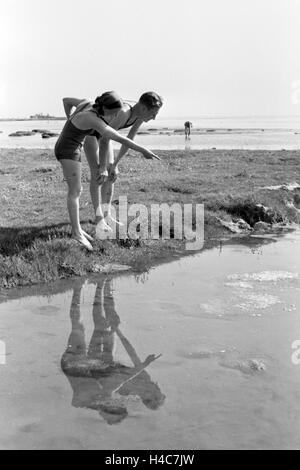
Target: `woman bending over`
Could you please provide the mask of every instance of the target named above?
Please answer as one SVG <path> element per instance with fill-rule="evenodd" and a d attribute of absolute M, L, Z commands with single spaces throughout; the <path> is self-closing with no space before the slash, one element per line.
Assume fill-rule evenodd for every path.
<path fill-rule="evenodd" d="M 81 228 L 79 214 L 79 200 L 81 192 L 81 149 L 86 136 L 95 136 L 99 142 L 102 138 L 105 140 L 113 140 L 141 153 L 147 159 L 160 159 L 153 152 L 142 146 L 137 144 L 130 139 L 121 135 L 114 129 L 108 125 L 107 119 L 111 119 L 116 116 L 123 106 L 122 100 L 114 91 L 107 92 L 96 98 L 95 102 L 91 108 L 89 101 L 79 107 L 67 121 L 59 137 L 55 146 L 55 155 L 61 164 L 68 187 L 67 204 L 72 230 L 72 238 L 76 240 L 91 252 L 92 248 L 90 241 L 93 239 Z M 107 178 L 107 169 L 108 165 L 106 152 L 104 156 L 104 162 L 100 162 L 100 166 L 95 168 L 97 173 L 98 184 L 102 184 Z"/>
<path fill-rule="evenodd" d="M 124 157 L 128 150 L 128 146 L 123 144 L 117 154 L 115 159 L 111 140 L 103 137 L 99 140 L 95 137 L 88 135 L 84 141 L 84 149 L 90 169 L 91 176 L 90 181 L 90 192 L 95 214 L 95 223 L 98 224 L 101 230 L 109 230 L 106 221 L 114 223 L 118 223 L 111 215 L 111 206 L 114 189 L 114 184 L 117 178 L 119 172 L 118 167 L 119 161 Z M 107 116 L 106 120 L 111 128 L 117 130 L 128 128 L 129 130 L 127 136 L 130 140 L 134 139 L 141 125 L 155 119 L 163 104 L 162 98 L 156 92 L 150 91 L 142 94 L 138 101 L 133 104 L 123 99 L 123 106 L 116 116 Z M 70 98 L 64 98 L 63 102 L 66 115 L 69 117 L 74 107 L 76 108 L 75 112 L 87 106 L 92 107 L 92 103 L 84 99 Z M 108 161 L 108 177 L 100 187 L 97 179 L 97 168 Z M 100 169 L 104 171 L 105 167 Z"/>

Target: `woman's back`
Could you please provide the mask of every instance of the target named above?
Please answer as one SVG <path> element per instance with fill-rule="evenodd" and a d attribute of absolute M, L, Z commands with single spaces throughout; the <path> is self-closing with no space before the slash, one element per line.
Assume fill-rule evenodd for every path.
<path fill-rule="evenodd" d="M 99 138 L 100 134 L 91 127 L 85 128 L 85 126 L 91 126 L 93 121 L 97 115 L 90 109 L 87 109 L 90 103 L 86 103 L 85 107 L 81 107 L 81 109 L 75 111 L 71 117 L 67 120 L 57 141 L 55 147 L 55 154 L 57 158 L 71 158 L 75 156 L 79 157 L 84 139 L 88 135 L 94 136 Z"/>

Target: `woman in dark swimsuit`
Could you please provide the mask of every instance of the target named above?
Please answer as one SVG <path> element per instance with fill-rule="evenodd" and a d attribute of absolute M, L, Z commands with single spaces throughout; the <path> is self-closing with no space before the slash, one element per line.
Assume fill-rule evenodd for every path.
<path fill-rule="evenodd" d="M 95 222 L 99 224 L 99 228 L 106 231 L 110 230 L 106 221 L 118 222 L 112 218 L 110 209 L 114 188 L 114 183 L 118 174 L 118 164 L 121 159 L 126 153 L 130 147 L 126 144 L 122 144 L 115 161 L 110 137 L 103 137 L 97 140 L 92 136 L 86 136 L 84 143 L 84 149 L 90 168 L 91 173 L 90 186 L 90 193 L 95 212 Z M 140 97 L 139 101 L 132 106 L 125 101 L 123 106 L 115 116 L 107 117 L 109 126 L 117 130 L 126 128 L 130 128 L 127 138 L 133 140 L 141 125 L 145 122 L 155 119 L 163 103 L 162 98 L 154 92 L 146 92 Z M 64 98 L 64 105 L 65 111 L 68 117 L 73 107 L 76 107 L 76 111 L 89 102 L 87 101 L 74 98 Z M 108 178 L 104 179 L 101 186 L 101 199 L 100 196 L 100 187 L 97 178 L 97 169 L 99 165 L 100 160 L 100 169 L 104 172 L 103 161 L 108 162 Z M 104 214 L 101 206 L 100 201 L 107 210 L 107 214 Z"/>
<path fill-rule="evenodd" d="M 96 98 L 94 105 L 90 106 L 90 102 L 85 102 L 82 106 L 78 107 L 71 117 L 67 112 L 68 119 L 59 137 L 55 147 L 55 155 L 62 165 L 64 176 L 68 185 L 67 205 L 72 229 L 72 238 L 76 240 L 88 250 L 92 251 L 91 237 L 83 231 L 80 224 L 79 213 L 79 201 L 81 190 L 81 149 L 86 136 L 93 136 L 94 139 L 114 140 L 132 149 L 142 153 L 145 158 L 150 159 L 154 158 L 159 159 L 155 154 L 146 148 L 135 143 L 128 138 L 124 137 L 114 129 L 108 125 L 108 121 L 117 115 L 124 105 L 121 99 L 115 92 L 107 92 Z M 98 166 L 92 169 L 96 172 L 94 178 L 98 179 L 98 184 L 101 184 L 107 177 L 107 168 L 106 155 L 104 155 L 102 167 Z"/>

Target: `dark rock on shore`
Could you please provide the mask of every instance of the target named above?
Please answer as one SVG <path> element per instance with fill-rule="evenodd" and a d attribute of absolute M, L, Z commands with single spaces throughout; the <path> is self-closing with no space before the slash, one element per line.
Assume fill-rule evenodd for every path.
<path fill-rule="evenodd" d="M 43 139 L 44 138 L 48 138 L 55 137 L 59 135 L 58 133 L 50 132 L 45 132 L 41 135 Z"/>
<path fill-rule="evenodd" d="M 246 374 L 251 374 L 265 372 L 267 367 L 266 368 L 266 364 L 262 361 L 258 359 L 250 359 L 248 360 L 236 360 L 238 361 L 230 360 L 225 360 L 220 362 L 220 365 L 227 368 L 232 369 L 238 370 L 243 373 Z"/>
<path fill-rule="evenodd" d="M 239 219 L 231 221 L 226 221 L 221 219 L 217 217 L 216 219 L 219 225 L 223 227 L 224 227 L 228 230 L 233 233 L 244 233 L 252 231 L 252 229 L 249 224 L 242 219 Z"/>
<path fill-rule="evenodd" d="M 15 137 L 30 136 L 34 135 L 34 132 L 30 131 L 19 131 L 9 134 L 10 137 Z"/>
<path fill-rule="evenodd" d="M 271 224 L 261 221 L 254 223 L 253 229 L 257 232 L 262 233 L 270 231 L 272 228 L 272 224 Z"/>
<path fill-rule="evenodd" d="M 49 131 L 45 129 L 33 129 L 32 132 L 35 133 L 39 133 L 43 134 L 44 133 L 48 133 Z"/>
<path fill-rule="evenodd" d="M 276 212 L 276 211 L 264 206 L 261 204 L 256 204 L 250 201 L 248 202 L 238 202 L 227 206 L 223 205 L 220 208 L 226 211 L 233 216 L 239 217 L 248 223 L 252 227 L 258 222 L 265 222 L 268 224 L 272 224 L 276 223 L 283 222 L 282 216 Z"/>
<path fill-rule="evenodd" d="M 55 137 L 59 135 L 60 134 L 44 129 L 33 129 L 32 131 L 34 134 L 39 133 L 40 133 L 42 138 L 46 138 Z"/>

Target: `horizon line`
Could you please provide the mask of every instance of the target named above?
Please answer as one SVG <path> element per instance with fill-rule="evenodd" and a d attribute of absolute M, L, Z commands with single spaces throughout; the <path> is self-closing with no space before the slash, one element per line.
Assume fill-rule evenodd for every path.
<path fill-rule="evenodd" d="M 259 114 L 237 115 L 213 114 L 203 114 L 195 115 L 183 114 L 181 115 L 176 115 L 158 116 L 157 120 L 158 119 L 180 119 L 189 117 L 189 119 L 197 118 L 198 119 L 207 119 L 228 118 L 232 119 L 237 118 L 249 118 L 253 119 L 258 118 L 300 118 L 300 114 L 274 114 L 270 115 L 264 114 Z M 0 120 L 4 121 L 7 120 L 44 120 L 66 119 L 66 116 L 54 116 L 50 115 L 48 119 L 46 114 L 45 117 L 41 119 L 37 119 L 26 116 L 0 117 Z"/>

